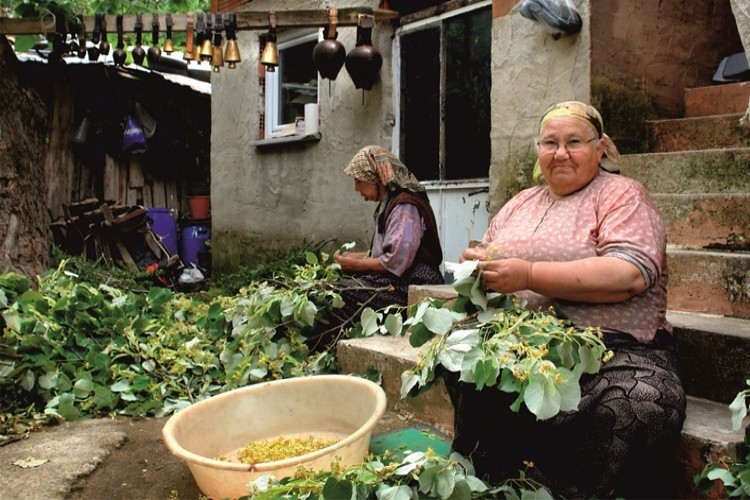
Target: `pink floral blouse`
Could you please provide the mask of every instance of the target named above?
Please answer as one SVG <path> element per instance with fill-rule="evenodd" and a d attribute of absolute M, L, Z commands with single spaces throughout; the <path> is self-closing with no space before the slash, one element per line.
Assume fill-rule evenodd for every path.
<path fill-rule="evenodd" d="M 606 331 L 628 332 L 641 342 L 647 343 L 653 339 L 657 329 L 663 328 L 671 332 L 672 328 L 666 319 L 666 296 L 667 274 L 665 229 L 660 215 L 644 187 L 635 180 L 616 174 L 600 171 L 599 175 L 587 186 L 581 190 L 558 200 L 551 200 L 546 185 L 533 187 L 523 191 L 508 202 L 491 221 L 482 243 L 493 258 L 516 257 L 534 261 L 569 261 L 595 256 L 617 257 L 632 263 L 639 268 L 647 284 L 647 290 L 623 302 L 602 304 L 573 302 L 553 299 L 528 291 L 517 294 L 527 300 L 529 307 L 547 308 L 554 305 L 580 327 L 600 327 Z"/>

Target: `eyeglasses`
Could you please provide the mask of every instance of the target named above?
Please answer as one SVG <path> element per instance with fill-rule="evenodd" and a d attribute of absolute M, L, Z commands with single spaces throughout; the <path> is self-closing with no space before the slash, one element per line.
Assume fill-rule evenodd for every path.
<path fill-rule="evenodd" d="M 577 138 L 573 138 L 568 140 L 563 143 L 559 143 L 551 139 L 545 139 L 541 141 L 537 141 L 537 145 L 542 152 L 549 153 L 556 152 L 561 146 L 565 148 L 568 153 L 581 151 L 588 143 L 599 139 L 595 137 L 588 140 L 584 140 Z"/>

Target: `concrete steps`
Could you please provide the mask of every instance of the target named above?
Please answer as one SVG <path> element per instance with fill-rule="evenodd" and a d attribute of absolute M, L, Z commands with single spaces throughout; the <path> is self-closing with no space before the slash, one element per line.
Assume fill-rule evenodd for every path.
<path fill-rule="evenodd" d="M 738 113 L 743 113 L 747 110 L 750 99 L 750 81 L 693 88 L 685 89 L 685 118 Z"/>
<path fill-rule="evenodd" d="M 648 142 L 650 151 L 655 153 L 677 151 L 688 151 L 713 149 L 730 147 L 735 148 L 750 146 L 750 129 L 740 126 L 740 119 L 745 113 L 732 114 L 685 118 L 681 119 L 657 120 L 649 122 L 649 135 Z"/>
<path fill-rule="evenodd" d="M 731 316 L 750 319 L 750 148 L 720 149 L 627 155 L 622 158 L 622 174 L 640 180 L 649 191 L 662 214 L 667 231 L 669 276 L 668 295 L 668 309 Z"/>

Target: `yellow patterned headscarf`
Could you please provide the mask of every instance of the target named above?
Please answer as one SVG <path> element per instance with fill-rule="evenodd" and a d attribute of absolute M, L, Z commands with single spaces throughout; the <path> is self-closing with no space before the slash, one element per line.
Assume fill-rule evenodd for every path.
<path fill-rule="evenodd" d="M 383 184 L 388 191 L 406 190 L 414 192 L 422 192 L 424 188 L 417 179 L 398 157 L 388 150 L 379 146 L 371 145 L 363 148 L 355 155 L 343 172 L 360 181 L 371 184 Z"/>
<path fill-rule="evenodd" d="M 578 119 L 589 127 L 595 133 L 597 138 L 604 140 L 605 147 L 605 151 L 600 162 L 600 167 L 610 172 L 619 173 L 620 155 L 615 144 L 612 140 L 604 131 L 603 120 L 601 115 L 595 107 L 578 101 L 566 101 L 554 105 L 548 108 L 543 115 L 540 121 L 540 132 L 546 122 L 551 119 L 559 117 L 570 117 Z M 538 159 L 533 172 L 534 180 L 537 181 L 541 176 L 541 170 Z"/>

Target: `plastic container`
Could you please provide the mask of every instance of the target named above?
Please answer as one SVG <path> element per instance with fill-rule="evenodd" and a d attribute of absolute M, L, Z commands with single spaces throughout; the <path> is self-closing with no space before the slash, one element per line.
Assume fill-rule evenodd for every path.
<path fill-rule="evenodd" d="M 279 479 L 293 475 L 298 466 L 314 470 L 328 470 L 332 462 L 340 458 L 342 466 L 361 464 L 368 452 L 372 432 L 386 410 L 386 394 L 380 386 L 363 378 L 346 375 L 320 375 L 279 380 L 251 385 L 203 400 L 170 417 L 162 431 L 165 442 L 172 453 L 186 462 L 200 490 L 211 498 L 236 498 L 250 494 L 246 483 L 268 473 Z M 341 437 L 334 445 L 307 454 L 278 461 L 255 464 L 251 467 L 243 463 L 217 460 L 217 457 L 228 456 L 255 441 L 282 437 L 302 436 Z"/>
<path fill-rule="evenodd" d="M 178 234 L 176 221 L 174 211 L 168 208 L 148 208 L 147 213 L 151 230 L 159 237 L 170 255 L 176 255 L 178 252 Z"/>
<path fill-rule="evenodd" d="M 196 219 L 204 219 L 209 217 L 211 208 L 210 203 L 210 195 L 196 195 L 194 196 L 188 196 L 188 202 L 191 218 Z"/>
<path fill-rule="evenodd" d="M 199 254 L 206 251 L 206 241 L 210 239 L 211 233 L 210 223 L 189 222 L 181 229 L 181 251 L 180 256 L 183 264 L 188 265 L 191 263 L 198 265 L 199 261 Z"/>

